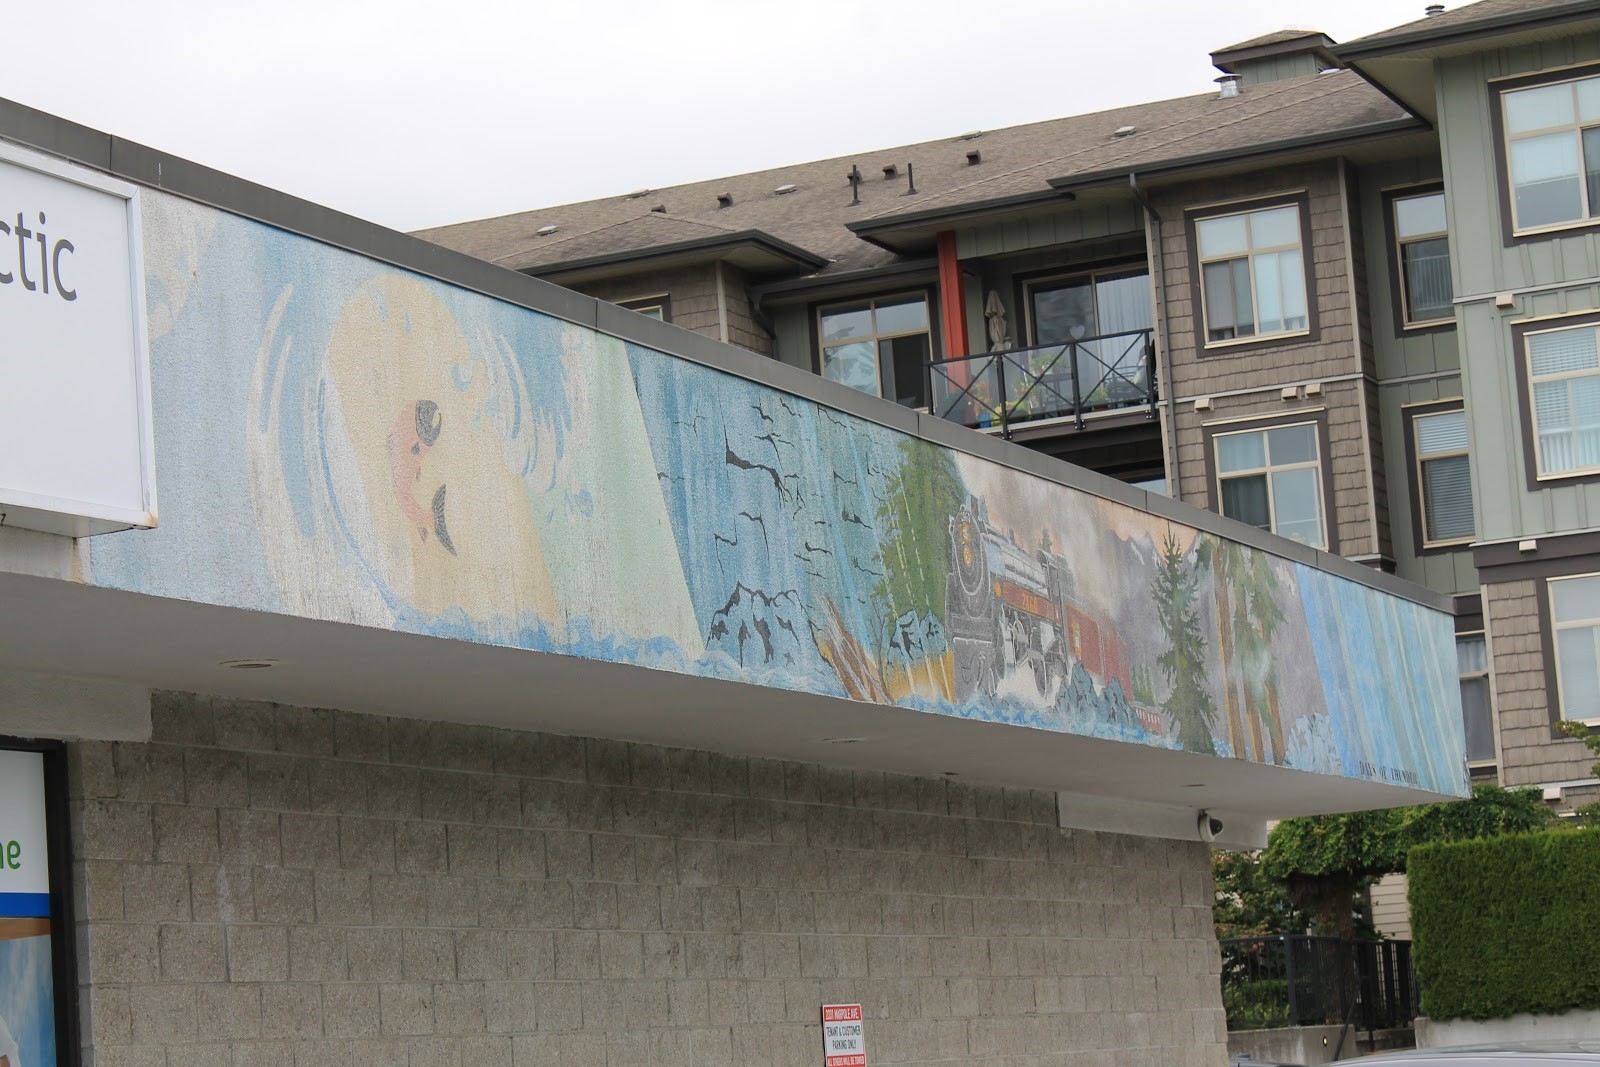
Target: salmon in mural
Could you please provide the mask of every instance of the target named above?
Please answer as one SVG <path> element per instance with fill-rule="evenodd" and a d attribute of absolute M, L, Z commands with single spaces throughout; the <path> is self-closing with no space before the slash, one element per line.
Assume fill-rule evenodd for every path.
<path fill-rule="evenodd" d="M 143 199 L 159 461 L 184 476 L 163 479 L 163 527 L 91 543 L 94 580 L 118 588 L 621 663 L 1355 777 L 1381 777 L 1447 793 L 1462 787 L 1449 619 L 1420 605 L 1175 522 L 877 425 L 786 392 L 154 192 Z M 199 411 L 211 429 L 203 441 L 187 431 Z"/>

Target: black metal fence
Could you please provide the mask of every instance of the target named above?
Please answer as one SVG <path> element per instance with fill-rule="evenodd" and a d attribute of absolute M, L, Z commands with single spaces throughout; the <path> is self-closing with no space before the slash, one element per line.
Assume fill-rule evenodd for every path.
<path fill-rule="evenodd" d="M 1409 940 L 1355 941 L 1300 935 L 1221 939 L 1223 998 L 1230 1030 L 1350 1023 L 1367 1032 L 1410 1025 L 1417 1014 L 1418 993 Z"/>
<path fill-rule="evenodd" d="M 978 429 L 995 428 L 1008 437 L 1016 424 L 1071 418 L 1081 430 L 1086 413 L 1142 407 L 1152 411 L 1156 398 L 1155 349 L 1152 330 L 1142 330 L 1081 339 L 1066 343 L 977 354 L 930 363 L 930 407 L 935 415 Z"/>

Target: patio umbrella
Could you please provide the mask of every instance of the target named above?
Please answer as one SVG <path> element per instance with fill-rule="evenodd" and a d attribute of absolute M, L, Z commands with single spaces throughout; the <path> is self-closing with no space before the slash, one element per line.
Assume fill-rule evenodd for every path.
<path fill-rule="evenodd" d="M 984 313 L 987 321 L 988 336 L 991 342 L 991 351 L 1004 351 L 1011 347 L 1010 338 L 1007 328 L 1005 308 L 997 291 L 991 290 L 986 300 Z"/>

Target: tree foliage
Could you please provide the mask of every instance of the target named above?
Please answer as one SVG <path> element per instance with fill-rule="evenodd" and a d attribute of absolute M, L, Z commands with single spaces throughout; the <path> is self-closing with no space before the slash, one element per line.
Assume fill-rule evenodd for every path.
<path fill-rule="evenodd" d="M 1318 932 L 1348 937 L 1354 934 L 1353 903 L 1355 894 L 1383 875 L 1405 871 L 1409 850 L 1418 845 L 1485 838 L 1546 828 L 1555 819 L 1536 789 L 1507 790 L 1491 785 L 1478 785 L 1471 799 L 1401 808 L 1284 820 L 1272 830 L 1262 861 L 1264 877 L 1285 887 L 1296 906 L 1309 913 Z"/>
<path fill-rule="evenodd" d="M 1294 903 L 1284 885 L 1269 878 L 1265 873 L 1261 851 L 1250 852 L 1219 850 L 1213 854 L 1212 861 L 1215 888 L 1214 921 L 1217 938 L 1262 936 L 1304 930 L 1308 924 L 1307 917 Z"/>
<path fill-rule="evenodd" d="M 1569 736 L 1583 742 L 1593 753 L 1600 755 L 1600 733 L 1596 733 L 1587 723 L 1568 720 L 1562 720 L 1556 724 L 1558 729 Z M 1592 826 L 1600 823 L 1600 801 L 1579 806 L 1576 811 L 1586 825 Z M 1591 766 L 1591 772 L 1600 778 L 1600 761 Z"/>

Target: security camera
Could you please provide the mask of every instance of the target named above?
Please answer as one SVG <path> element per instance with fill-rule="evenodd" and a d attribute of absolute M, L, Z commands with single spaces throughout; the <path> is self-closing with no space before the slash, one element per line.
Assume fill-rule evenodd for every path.
<path fill-rule="evenodd" d="M 1199 813 L 1197 820 L 1197 828 L 1200 841 L 1209 843 L 1214 842 L 1224 829 L 1224 822 L 1207 811 L 1202 809 Z"/>

